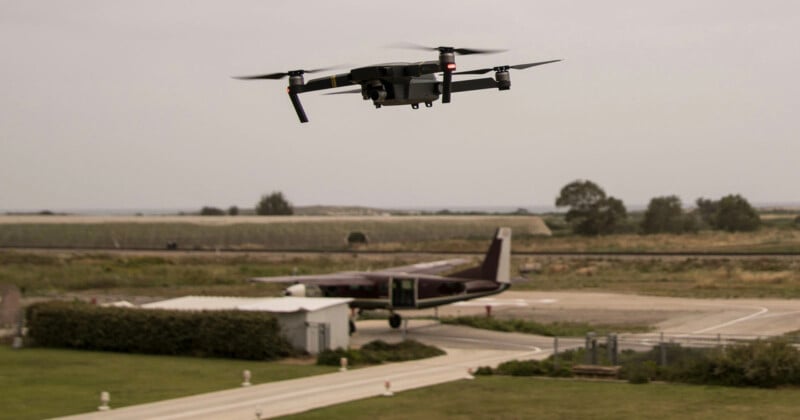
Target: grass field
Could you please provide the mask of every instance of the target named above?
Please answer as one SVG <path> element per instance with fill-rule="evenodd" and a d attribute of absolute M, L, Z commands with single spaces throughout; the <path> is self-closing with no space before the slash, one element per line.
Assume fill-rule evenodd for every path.
<path fill-rule="evenodd" d="M 213 295 L 260 296 L 277 294 L 284 287 L 279 285 L 245 282 L 249 277 L 317 273 L 347 270 L 367 270 L 419 262 L 412 256 L 375 256 L 304 254 L 207 255 L 203 256 L 181 254 L 149 255 L 133 255 L 87 252 L 34 252 L 0 251 L 0 283 L 14 284 L 25 290 L 26 296 L 62 296 L 69 293 L 82 293 L 88 295 L 178 296 L 188 294 Z"/>
<path fill-rule="evenodd" d="M 675 252 L 698 253 L 731 252 L 755 252 L 770 253 L 785 252 L 796 253 L 800 252 L 800 229 L 793 227 L 765 227 L 755 232 L 731 232 L 704 230 L 697 233 L 679 234 L 655 234 L 651 235 L 623 234 L 594 237 L 585 237 L 573 235 L 555 235 L 551 237 L 523 237 L 513 243 L 515 251 L 582 252 Z"/>
<path fill-rule="evenodd" d="M 352 232 L 364 232 L 371 247 L 394 247 L 400 243 L 425 242 L 455 239 L 489 239 L 497 227 L 508 226 L 520 235 L 533 235 L 550 234 L 540 217 L 533 216 L 434 216 L 422 217 L 408 216 L 386 217 L 162 217 L 91 218 L 86 217 L 0 216 L 0 246 L 9 247 L 105 248 L 164 249 L 168 242 L 176 242 L 180 249 L 199 250 L 229 249 L 292 250 L 348 250 L 347 237 Z"/>
<path fill-rule="evenodd" d="M 167 242 L 176 242 L 180 249 L 193 250 L 233 249 L 238 250 L 349 250 L 346 239 L 351 232 L 366 233 L 369 243 L 357 249 L 385 251 L 482 252 L 486 241 L 498 226 L 510 226 L 514 232 L 514 251 L 519 252 L 543 251 L 550 252 L 759 252 L 765 253 L 784 252 L 800 253 L 800 229 L 791 218 L 767 218 L 764 227 L 754 232 L 732 232 L 704 230 L 697 233 L 644 235 L 622 234 L 593 237 L 559 234 L 548 236 L 550 231 L 539 216 L 471 216 L 313 217 L 309 216 L 283 217 L 224 216 L 220 217 L 122 217 L 0 216 L 0 247 L 108 248 L 164 249 Z"/>
<path fill-rule="evenodd" d="M 722 418 L 727 419 L 795 419 L 800 417 L 800 407 L 797 403 L 800 393 L 798 389 L 767 390 L 663 384 L 634 385 L 617 382 L 598 382 L 539 378 L 479 377 L 473 381 L 461 381 L 399 393 L 391 398 L 377 397 L 316 410 L 282 418 L 287 419 L 405 419 L 414 418 L 485 419 L 639 419 L 643 418 L 696 419 Z"/>
<path fill-rule="evenodd" d="M 0 419 L 38 419 L 94 411 L 99 404 L 99 392 L 108 391 L 111 395 L 111 407 L 118 407 L 238 387 L 242 380 L 242 370 L 249 369 L 252 374 L 251 382 L 255 384 L 332 372 L 337 369 L 332 367 L 281 362 L 266 362 L 137 355 L 117 353 L 32 348 L 13 350 L 6 346 L 0 346 Z"/>
<path fill-rule="evenodd" d="M 644 325 L 610 324 L 593 324 L 582 322 L 563 322 L 543 323 L 531 320 L 519 319 L 507 319 L 495 317 L 477 316 L 461 316 L 457 317 L 444 317 L 439 320 L 444 324 L 462 325 L 489 330 L 507 332 L 515 332 L 548 336 L 553 337 L 580 337 L 592 332 L 600 336 L 606 335 L 610 333 L 640 333 L 652 331 L 651 327 Z"/>
<path fill-rule="evenodd" d="M 599 290 L 667 296 L 708 298 L 713 297 L 731 298 L 756 297 L 800 298 L 800 260 L 775 258 L 739 259 L 717 258 L 660 258 L 626 259 L 596 258 L 568 259 L 542 257 L 534 260 L 542 266 L 540 272 L 532 275 L 532 281 L 519 283 L 512 286 L 518 290 Z"/>
<path fill-rule="evenodd" d="M 404 254 L 238 254 L 208 255 L 182 254 L 139 255 L 90 252 L 44 252 L 0 251 L 0 283 L 14 284 L 25 289 L 26 296 L 62 296 L 66 294 L 79 294 L 85 296 L 142 296 L 167 297 L 191 294 L 206 295 L 267 296 L 276 295 L 283 289 L 280 285 L 246 282 L 247 277 L 323 273 L 351 270 L 373 270 L 448 257 L 444 256 Z M 520 256 L 512 258 L 512 276 L 516 276 L 518 266 L 533 264 L 539 266 L 535 273 L 527 275 L 532 280 L 513 284 L 513 290 L 590 290 L 686 297 L 763 297 L 800 298 L 800 261 L 796 259 L 776 258 L 741 259 L 672 257 L 635 259 L 585 258 L 576 259 L 542 256 L 532 257 Z"/>

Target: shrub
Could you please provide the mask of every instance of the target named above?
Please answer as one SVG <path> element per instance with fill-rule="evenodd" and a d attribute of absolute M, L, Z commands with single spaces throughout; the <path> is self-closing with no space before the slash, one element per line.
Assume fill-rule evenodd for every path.
<path fill-rule="evenodd" d="M 634 384 L 646 384 L 648 383 L 657 376 L 658 368 L 654 361 L 646 361 L 636 362 L 628 365 L 621 371 L 621 376 L 627 378 L 629 383 Z"/>
<path fill-rule="evenodd" d="M 368 240 L 367 236 L 363 232 L 357 231 L 353 231 L 348 234 L 347 241 L 348 245 L 354 245 L 367 244 Z"/>
<path fill-rule="evenodd" d="M 500 364 L 493 372 L 499 375 L 522 376 L 550 376 L 565 377 L 572 376 L 568 363 L 561 363 L 561 365 L 557 370 L 551 357 L 549 359 L 540 361 L 534 360 L 525 360 L 521 361 L 517 360 L 508 361 Z"/>
<path fill-rule="evenodd" d="M 500 375 L 521 376 L 526 376 L 543 375 L 544 373 L 540 367 L 538 361 L 534 360 L 527 360 L 523 361 L 515 360 L 502 363 L 496 368 L 496 373 Z"/>
<path fill-rule="evenodd" d="M 751 343 L 729 346 L 724 352 L 720 352 L 709 361 L 708 368 L 712 374 L 708 375 L 712 381 L 722 385 L 741 386 L 775 387 L 782 385 L 795 385 L 800 384 L 800 352 L 786 341 L 765 341 L 759 340 Z"/>
<path fill-rule="evenodd" d="M 480 366 L 475 370 L 474 375 L 482 375 L 486 376 L 493 375 L 493 369 L 489 366 Z"/>
<path fill-rule="evenodd" d="M 719 202 L 718 208 L 715 214 L 715 226 L 719 229 L 730 231 L 752 231 L 757 229 L 761 223 L 760 218 L 755 210 L 746 199 L 738 195 L 729 195 L 722 198 Z"/>
<path fill-rule="evenodd" d="M 645 212 L 641 225 L 642 230 L 645 234 L 664 233 L 683 233 L 689 226 L 687 221 L 694 219 L 684 217 L 681 200 L 676 195 L 660 197 L 652 198 Z"/>
<path fill-rule="evenodd" d="M 623 352 L 621 356 L 623 366 L 622 375 L 633 383 L 643 383 L 645 375 L 648 379 L 658 379 L 676 382 L 711 385 L 771 387 L 786 385 L 800 385 L 800 352 L 788 342 L 779 340 L 759 341 L 712 349 L 685 348 L 675 344 L 665 346 L 667 366 L 657 366 L 661 351 L 658 345 L 648 352 Z"/>
<path fill-rule="evenodd" d="M 101 307 L 80 302 L 63 302 L 53 301 L 31 305 L 27 312 L 29 335 L 36 345 L 79 349 L 139 353 L 266 360 L 289 356 L 292 352 L 291 346 L 282 334 L 276 319 L 265 312 L 231 311 L 208 311 L 198 312 L 138 309 L 134 308 Z"/>
<path fill-rule="evenodd" d="M 344 357 L 348 359 L 348 364 L 352 366 L 363 363 L 360 357 L 360 353 L 356 350 L 347 350 L 339 348 L 333 350 L 327 349 L 319 353 L 317 357 L 317 365 L 334 366 L 340 366 L 340 359 Z"/>
<path fill-rule="evenodd" d="M 560 194 L 555 203 L 557 207 L 569 207 L 564 219 L 571 224 L 575 233 L 583 235 L 602 235 L 616 232 L 623 221 L 627 219 L 627 211 L 622 201 L 616 198 L 607 195 L 603 189 L 591 181 L 585 180 L 575 180 L 561 189 Z"/>
<path fill-rule="evenodd" d="M 203 206 L 200 212 L 201 217 L 202 216 L 219 216 L 227 214 L 221 209 L 215 207 L 207 206 Z"/>
<path fill-rule="evenodd" d="M 255 213 L 258 215 L 292 215 L 294 211 L 292 204 L 285 198 L 282 192 L 275 191 L 268 195 L 263 195 L 255 207 Z"/>
<path fill-rule="evenodd" d="M 325 350 L 318 355 L 317 362 L 318 365 L 325 365 L 338 366 L 342 357 L 348 358 L 348 365 L 367 364 L 379 364 L 385 362 L 392 362 L 422 359 L 442 355 L 446 352 L 436 347 L 426 345 L 414 340 L 407 340 L 394 344 L 390 344 L 380 340 L 376 340 L 362 346 L 361 349 L 353 349 L 347 350 L 339 348 L 332 350 Z"/>
<path fill-rule="evenodd" d="M 698 212 L 703 221 L 715 229 L 724 230 L 732 232 L 739 231 L 752 231 L 758 229 L 761 224 L 760 218 L 755 210 L 745 198 L 737 194 L 723 197 L 719 200 L 714 200 L 698 198 L 696 202 Z"/>

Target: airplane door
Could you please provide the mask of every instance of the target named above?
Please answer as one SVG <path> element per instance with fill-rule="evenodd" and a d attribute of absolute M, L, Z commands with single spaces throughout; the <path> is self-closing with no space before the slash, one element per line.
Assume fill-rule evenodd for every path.
<path fill-rule="evenodd" d="M 416 281 L 412 278 L 393 278 L 392 285 L 392 308 L 415 308 L 416 292 Z"/>

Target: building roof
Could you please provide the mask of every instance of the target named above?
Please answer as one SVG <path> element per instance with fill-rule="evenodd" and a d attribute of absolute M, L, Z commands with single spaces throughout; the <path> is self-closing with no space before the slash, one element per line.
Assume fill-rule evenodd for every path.
<path fill-rule="evenodd" d="M 237 310 L 260 311 L 280 313 L 303 312 L 311 312 L 334 306 L 347 304 L 354 299 L 348 298 L 321 298 L 299 297 L 259 298 L 206 296 L 187 296 L 178 298 L 145 304 L 141 308 L 154 309 L 187 310 Z"/>

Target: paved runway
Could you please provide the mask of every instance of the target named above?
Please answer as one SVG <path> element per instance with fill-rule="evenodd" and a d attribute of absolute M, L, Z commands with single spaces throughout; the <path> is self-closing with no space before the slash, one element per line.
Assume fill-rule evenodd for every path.
<path fill-rule="evenodd" d="M 500 295 L 458 303 L 442 307 L 438 311 L 440 316 L 484 314 L 486 305 L 492 306 L 492 313 L 500 315 L 511 314 L 545 322 L 555 320 L 579 320 L 591 323 L 636 323 L 653 325 L 656 330 L 671 334 L 729 334 L 762 336 L 777 335 L 800 330 L 800 300 L 778 299 L 699 299 L 647 296 L 594 292 L 545 292 L 509 291 Z M 416 315 L 434 315 L 434 310 L 416 311 Z"/>
<path fill-rule="evenodd" d="M 384 390 L 384 382 L 388 380 L 394 392 L 466 378 L 468 369 L 515 359 L 545 358 L 552 353 L 553 338 L 478 330 L 465 327 L 444 325 L 428 319 L 410 320 L 406 331 L 389 329 L 385 320 L 360 321 L 358 333 L 351 338 L 354 346 L 374 340 L 399 341 L 405 337 L 442 347 L 448 355 L 419 361 L 391 364 L 224 391 L 70 417 L 69 419 L 254 419 L 259 409 L 263 418 L 284 415 L 348 401 L 380 395 Z M 506 315 L 508 311 L 558 319 L 578 319 L 601 322 L 622 317 L 629 321 L 658 319 L 656 329 L 672 335 L 713 334 L 774 335 L 800 330 L 800 301 L 773 299 L 694 299 L 655 297 L 602 293 L 560 292 L 506 292 L 501 295 L 439 308 L 439 315 L 480 314 L 491 304 L 494 313 Z M 584 344 L 582 338 L 562 339 L 558 340 L 560 350 Z M 412 312 L 416 315 L 433 315 L 433 310 Z"/>
<path fill-rule="evenodd" d="M 271 383 L 116 409 L 69 417 L 65 419 L 109 419 L 122 420 L 145 419 L 162 420 L 185 419 L 257 419 L 256 412 L 260 411 L 261 419 L 305 411 L 311 409 L 364 398 L 381 395 L 385 390 L 385 381 L 390 381 L 392 391 L 402 391 L 466 378 L 469 368 L 486 365 L 494 365 L 507 360 L 522 358 L 546 357 L 545 353 L 537 349 L 511 350 L 476 350 L 452 349 L 444 356 L 417 361 L 390 364 L 323 375 Z"/>

